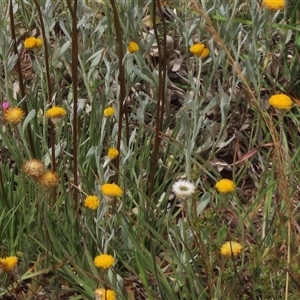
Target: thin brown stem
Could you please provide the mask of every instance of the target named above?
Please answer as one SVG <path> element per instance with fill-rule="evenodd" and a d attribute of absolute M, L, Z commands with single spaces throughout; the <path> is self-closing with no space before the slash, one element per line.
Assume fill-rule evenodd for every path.
<path fill-rule="evenodd" d="M 154 32 L 156 40 L 158 45 L 160 46 L 159 35 L 156 24 L 156 6 L 160 12 L 163 26 L 163 49 L 160 47 L 158 47 L 159 59 L 159 73 L 158 92 L 156 105 L 157 109 L 156 114 L 156 125 L 154 141 L 154 147 L 152 155 L 152 162 L 150 174 L 150 179 L 148 193 L 148 197 L 151 198 L 153 193 L 154 186 L 157 161 L 159 146 L 161 142 L 161 133 L 162 129 L 163 119 L 165 100 L 165 92 L 166 70 L 166 27 L 164 17 L 159 0 L 157 0 L 157 7 L 156 5 L 156 1 L 153 1 L 152 10 L 152 19 Z"/>
<path fill-rule="evenodd" d="M 41 31 L 43 39 L 44 45 L 44 50 L 45 56 L 44 54 L 45 64 L 46 73 L 47 85 L 48 103 L 51 103 L 52 99 L 52 92 L 50 71 L 49 62 L 49 53 L 47 44 L 47 40 L 45 30 L 42 13 L 38 0 L 34 0 L 34 2 L 36 6 L 40 21 Z"/>
<path fill-rule="evenodd" d="M 123 114 L 125 114 L 126 130 L 126 139 L 127 145 L 129 142 L 129 128 L 127 112 L 125 103 L 126 93 L 126 86 L 125 73 L 123 61 L 124 56 L 122 42 L 122 31 L 120 22 L 118 12 L 116 5 L 115 0 L 112 0 L 111 3 L 113 9 L 115 28 L 116 30 L 117 40 L 119 48 L 119 75 L 120 89 L 119 110 L 118 129 L 117 148 L 120 152 L 120 148 L 122 133 L 122 122 Z M 118 182 L 119 170 L 120 160 L 119 155 L 116 159 L 115 164 L 116 169 L 115 180 L 116 184 Z"/>
<path fill-rule="evenodd" d="M 72 16 L 72 77 L 73 97 L 74 101 L 73 102 L 73 166 L 74 186 L 77 187 L 78 185 L 78 162 L 77 164 L 78 156 L 77 150 L 78 130 L 77 128 L 78 126 L 77 108 L 78 104 L 78 89 L 77 91 L 78 79 L 77 71 L 78 65 L 78 47 L 77 24 L 77 5 L 78 1 L 74 0 L 73 7 L 71 0 L 67 0 L 68 7 Z M 76 212 L 78 208 L 78 193 L 77 188 L 73 188 L 73 199 Z"/>
<path fill-rule="evenodd" d="M 160 64 L 160 70 L 162 82 L 160 82 L 161 87 L 162 86 L 161 90 L 161 94 L 160 117 L 159 131 L 161 132 L 162 131 L 163 123 L 164 110 L 165 106 L 166 87 L 167 65 L 167 41 L 166 43 L 167 35 L 167 31 L 165 19 L 163 15 L 163 12 L 161 6 L 160 1 L 158 0 L 158 10 L 161 16 L 161 19 L 163 27 L 163 53 L 162 60 Z"/>
<path fill-rule="evenodd" d="M 46 73 L 47 88 L 47 92 L 48 102 L 50 104 L 52 100 L 52 92 L 50 71 L 49 62 L 49 55 L 47 42 L 45 28 L 43 20 L 42 12 L 39 4 L 37 0 L 34 0 L 35 6 L 36 6 L 39 17 L 41 29 L 44 45 L 44 53 L 45 53 L 44 57 Z M 55 130 L 54 125 L 51 121 L 50 123 L 50 127 L 51 147 L 51 153 L 52 171 L 55 172 L 56 170 L 55 146 Z M 52 195 L 52 200 L 53 206 L 56 201 L 56 189 L 54 189 Z"/>
<path fill-rule="evenodd" d="M 23 99 L 25 96 L 25 89 L 23 80 L 23 76 L 22 72 L 21 63 L 18 50 L 17 47 L 17 43 L 15 31 L 13 8 L 12 0 L 10 2 L 10 8 L 9 8 L 11 31 L 14 52 L 18 57 L 16 64 L 19 80 L 19 84 L 21 96 Z M 31 127 L 27 125 L 27 131 L 28 137 L 31 153 L 33 157 L 36 157 L 36 153 L 32 135 Z M 28 114 L 28 109 L 26 101 L 24 101 L 22 107 L 26 115 Z"/>
<path fill-rule="evenodd" d="M 9 211 L 11 208 L 9 202 L 7 198 L 7 194 L 6 194 L 4 185 L 3 176 L 2 170 L 0 168 L 0 183 L 2 194 L 2 198 L 3 198 L 7 208 Z"/>

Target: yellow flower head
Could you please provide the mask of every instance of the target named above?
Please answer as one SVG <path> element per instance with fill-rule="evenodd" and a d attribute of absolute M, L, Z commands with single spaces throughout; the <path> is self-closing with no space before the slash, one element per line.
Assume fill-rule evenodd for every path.
<path fill-rule="evenodd" d="M 7 272 L 11 271 L 17 264 L 18 262 L 18 258 L 15 256 L 11 256 L 4 258 L 0 258 L 0 267 L 2 268 Z"/>
<path fill-rule="evenodd" d="M 100 201 L 98 197 L 93 195 L 90 195 L 86 197 L 84 201 L 84 206 L 90 208 L 92 210 L 96 210 L 100 204 Z"/>
<path fill-rule="evenodd" d="M 43 40 L 40 38 L 36 38 L 36 47 L 40 48 L 43 44 Z"/>
<path fill-rule="evenodd" d="M 127 48 L 128 52 L 133 53 L 137 52 L 138 50 L 139 52 L 139 47 L 137 43 L 133 41 L 129 42 L 129 44 Z"/>
<path fill-rule="evenodd" d="M 292 101 L 290 97 L 284 94 L 278 94 L 270 97 L 269 102 L 270 105 L 278 109 L 287 110 L 291 109 L 292 105 Z"/>
<path fill-rule="evenodd" d="M 115 158 L 119 155 L 119 151 L 115 148 L 109 148 L 108 151 L 108 156 L 111 160 Z"/>
<path fill-rule="evenodd" d="M 67 113 L 67 112 L 64 108 L 57 106 L 53 106 L 53 107 L 47 110 L 46 113 L 46 117 L 51 118 L 55 118 L 55 119 L 64 117 Z"/>
<path fill-rule="evenodd" d="M 46 188 L 49 188 L 57 186 L 59 178 L 59 176 L 56 172 L 50 171 L 48 171 L 38 178 L 38 182 L 43 186 Z"/>
<path fill-rule="evenodd" d="M 198 43 L 194 44 L 194 45 L 190 47 L 190 52 L 195 55 L 197 56 L 201 56 L 202 53 L 205 47 L 205 45 L 203 44 Z"/>
<path fill-rule="evenodd" d="M 107 269 L 111 267 L 114 263 L 114 259 L 113 256 L 105 254 L 102 254 L 95 257 L 94 262 L 95 266 L 102 269 Z"/>
<path fill-rule="evenodd" d="M 4 115 L 4 120 L 11 124 L 18 124 L 24 116 L 24 114 L 23 110 L 17 107 L 13 107 L 15 108 L 9 108 L 5 110 Z"/>
<path fill-rule="evenodd" d="M 204 48 L 200 56 L 200 58 L 205 58 L 209 55 L 210 51 L 208 48 Z"/>
<path fill-rule="evenodd" d="M 229 193 L 234 191 L 236 187 L 234 182 L 232 180 L 226 179 L 221 179 L 215 184 L 215 188 L 221 193 Z"/>
<path fill-rule="evenodd" d="M 41 38 L 29 37 L 30 38 L 26 38 L 24 42 L 24 47 L 28 49 L 32 49 L 41 47 L 43 43 L 43 40 Z"/>
<path fill-rule="evenodd" d="M 121 196 L 123 193 L 123 191 L 118 185 L 114 184 L 108 184 L 108 183 L 101 186 L 101 190 L 104 195 L 110 197 L 114 197 Z"/>
<path fill-rule="evenodd" d="M 109 117 L 113 116 L 115 111 L 113 107 L 107 107 L 104 111 L 104 115 L 105 117 Z"/>
<path fill-rule="evenodd" d="M 204 58 L 208 56 L 209 54 L 209 49 L 205 47 L 205 45 L 201 43 L 202 44 L 198 43 L 197 43 L 195 44 L 194 45 L 190 47 L 190 52 L 196 56 L 202 58 Z"/>
<path fill-rule="evenodd" d="M 95 290 L 95 300 L 116 300 L 116 293 L 112 290 L 100 288 Z"/>
<path fill-rule="evenodd" d="M 285 4 L 285 0 L 264 0 L 262 4 L 265 8 L 267 8 L 271 10 L 280 10 L 284 8 Z"/>
<path fill-rule="evenodd" d="M 34 37 L 28 37 L 30 38 L 26 38 L 24 42 L 24 47 L 28 49 L 32 49 L 36 47 L 37 47 L 37 39 Z"/>
<path fill-rule="evenodd" d="M 224 256 L 229 256 L 233 255 L 236 256 L 240 254 L 243 248 L 241 244 L 237 242 L 230 242 L 228 241 L 221 246 L 220 251 L 221 255 Z"/>
<path fill-rule="evenodd" d="M 33 160 L 26 161 L 23 165 L 23 169 L 25 173 L 35 178 L 37 178 L 41 176 L 45 173 L 45 164 L 40 161 L 36 159 L 31 159 Z"/>

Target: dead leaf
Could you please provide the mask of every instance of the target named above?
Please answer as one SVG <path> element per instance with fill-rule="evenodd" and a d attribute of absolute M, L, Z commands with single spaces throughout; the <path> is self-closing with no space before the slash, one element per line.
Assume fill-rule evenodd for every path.
<path fill-rule="evenodd" d="M 172 72 L 176 72 L 179 71 L 179 70 L 181 67 L 183 60 L 184 60 L 182 56 L 178 57 L 177 57 L 169 63 L 171 64 L 169 65 L 173 64 L 172 71 Z"/>
<path fill-rule="evenodd" d="M 142 23 L 144 27 L 153 27 L 152 17 L 149 15 L 145 16 L 142 20 Z M 160 22 L 161 18 L 157 16 L 155 18 L 156 24 L 158 24 Z"/>

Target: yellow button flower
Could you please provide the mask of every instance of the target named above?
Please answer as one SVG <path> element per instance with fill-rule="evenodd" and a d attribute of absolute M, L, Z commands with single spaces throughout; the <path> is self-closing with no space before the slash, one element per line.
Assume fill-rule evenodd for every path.
<path fill-rule="evenodd" d="M 54 187 L 57 186 L 59 179 L 59 175 L 55 172 L 51 171 L 47 171 L 49 172 L 46 172 L 41 176 L 38 178 L 38 181 L 43 187 L 48 188 Z"/>
<path fill-rule="evenodd" d="M 15 108 L 9 108 L 5 110 L 4 115 L 4 120 L 11 124 L 15 124 L 15 125 L 19 123 L 24 116 L 24 114 L 23 110 L 17 107 L 13 107 Z"/>
<path fill-rule="evenodd" d="M 41 38 L 29 37 L 30 38 L 26 38 L 24 42 L 24 47 L 28 49 L 32 49 L 41 47 L 43 43 L 43 40 Z"/>
<path fill-rule="evenodd" d="M 92 210 L 96 210 L 100 204 L 100 201 L 98 197 L 93 195 L 89 195 L 85 198 L 84 202 L 84 206 L 90 208 Z"/>
<path fill-rule="evenodd" d="M 18 262 L 18 258 L 15 256 L 11 256 L 4 258 L 0 258 L 0 267 L 2 268 L 7 272 L 11 271 L 17 264 Z"/>
<path fill-rule="evenodd" d="M 105 254 L 102 254 L 95 257 L 94 262 L 95 266 L 102 269 L 107 269 L 111 267 L 114 263 L 114 259 L 113 256 Z"/>
<path fill-rule="evenodd" d="M 95 290 L 95 300 L 116 300 L 116 294 L 113 290 L 100 288 Z"/>
<path fill-rule="evenodd" d="M 111 160 L 115 158 L 119 155 L 119 151 L 115 148 L 109 148 L 108 151 L 108 156 Z"/>
<path fill-rule="evenodd" d="M 278 109 L 287 110 L 291 109 L 293 103 L 290 97 L 284 94 L 278 94 L 270 97 L 269 102 L 270 105 Z"/>
<path fill-rule="evenodd" d="M 205 58 L 209 55 L 210 51 L 208 48 L 204 48 L 200 56 L 200 58 Z"/>
<path fill-rule="evenodd" d="M 139 52 L 139 47 L 137 43 L 133 41 L 131 41 L 128 46 L 128 49 L 127 47 L 128 52 L 133 53 L 137 52 L 138 50 Z"/>
<path fill-rule="evenodd" d="M 40 38 L 36 38 L 36 47 L 40 48 L 43 44 L 43 40 Z"/>
<path fill-rule="evenodd" d="M 113 107 L 107 107 L 104 111 L 103 115 L 106 117 L 110 117 L 114 115 L 115 111 Z"/>
<path fill-rule="evenodd" d="M 36 47 L 36 38 L 34 37 L 28 37 L 30 38 L 26 38 L 24 42 L 24 47 L 28 49 L 32 49 Z"/>
<path fill-rule="evenodd" d="M 280 10 L 284 8 L 285 6 L 285 0 L 264 0 L 262 4 L 265 8 L 267 8 L 271 10 Z"/>
<path fill-rule="evenodd" d="M 67 113 L 67 111 L 63 108 L 58 106 L 54 106 L 46 111 L 46 117 L 48 117 L 52 122 L 55 126 L 56 127 L 57 127 L 61 124 L 62 120 L 62 119 Z"/>
<path fill-rule="evenodd" d="M 230 242 L 228 241 L 221 246 L 220 251 L 221 255 L 224 256 L 230 256 L 232 255 L 236 256 L 240 254 L 243 248 L 241 244 L 237 242 L 231 241 L 233 242 Z"/>
<path fill-rule="evenodd" d="M 67 113 L 67 112 L 64 108 L 57 106 L 53 106 L 53 107 L 47 110 L 46 113 L 46 117 L 51 118 L 60 118 L 64 117 Z"/>
<path fill-rule="evenodd" d="M 236 187 L 235 188 L 235 184 L 232 180 L 226 179 L 221 179 L 215 184 L 215 188 L 221 193 L 229 193 L 234 191 Z"/>
<path fill-rule="evenodd" d="M 208 56 L 209 54 L 209 49 L 205 47 L 205 45 L 201 43 L 198 43 L 194 44 L 194 45 L 190 47 L 190 52 L 196 56 L 202 58 L 204 58 Z"/>
<path fill-rule="evenodd" d="M 108 183 L 101 186 L 101 190 L 104 195 L 110 197 L 114 197 L 121 196 L 123 193 L 123 191 L 118 185 L 114 184 L 108 184 Z"/>

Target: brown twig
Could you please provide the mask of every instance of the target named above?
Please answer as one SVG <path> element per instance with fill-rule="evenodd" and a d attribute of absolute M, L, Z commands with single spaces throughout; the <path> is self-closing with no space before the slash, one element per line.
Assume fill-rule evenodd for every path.
<path fill-rule="evenodd" d="M 49 62 L 49 55 L 47 42 L 44 23 L 41 9 L 37 0 L 34 0 L 35 6 L 36 6 L 39 17 L 41 29 L 44 45 L 44 50 L 45 54 L 44 56 L 46 73 L 47 85 L 47 89 L 48 103 L 50 104 L 52 100 L 52 93 L 51 80 Z M 55 132 L 54 125 L 51 121 L 50 123 L 50 127 L 51 147 L 51 159 L 52 171 L 55 172 L 56 170 L 55 147 Z M 54 189 L 52 195 L 52 203 L 53 205 L 56 201 L 56 189 Z"/>
<path fill-rule="evenodd" d="M 25 96 L 25 89 L 23 79 L 21 64 L 19 53 L 17 47 L 17 42 L 15 32 L 13 8 L 12 0 L 10 2 L 10 10 L 9 8 L 11 30 L 13 45 L 14 52 L 18 57 L 16 64 L 19 80 L 19 84 L 21 96 L 23 99 Z M 31 127 L 27 125 L 27 131 L 29 142 L 30 148 L 32 155 L 35 159 L 36 153 L 32 135 Z M 23 107 L 22 107 L 26 115 L 28 114 L 28 109 L 27 104 L 24 100 L 23 105 Z"/>
<path fill-rule="evenodd" d="M 158 47 L 159 59 L 159 70 L 158 92 L 156 106 L 157 107 L 156 114 L 156 124 L 154 142 L 154 147 L 151 160 L 152 162 L 150 174 L 150 179 L 148 192 L 147 194 L 149 198 L 152 198 L 153 191 L 154 187 L 155 177 L 159 147 L 161 140 L 161 135 L 163 120 L 165 101 L 165 93 L 166 71 L 166 26 L 164 16 L 161 7 L 160 1 L 157 0 L 157 6 L 155 1 L 153 1 L 152 6 L 152 19 L 154 32 L 156 40 L 158 45 L 160 45 L 159 36 L 156 23 L 156 7 L 160 13 L 163 26 L 163 38 L 162 42 L 163 48 Z"/>
<path fill-rule="evenodd" d="M 122 126 L 123 114 L 125 114 L 126 130 L 126 143 L 129 144 L 129 129 L 128 118 L 125 101 L 126 95 L 126 86 L 125 73 L 123 61 L 124 56 L 123 52 L 122 41 L 122 31 L 120 22 L 118 12 L 116 5 L 115 0 L 112 0 L 111 3 L 113 10 L 116 33 L 119 49 L 119 54 L 118 52 L 119 60 L 119 75 L 120 89 L 119 108 L 118 131 L 117 144 L 117 148 L 120 152 L 120 148 L 122 133 Z M 118 183 L 119 169 L 120 159 L 119 156 L 116 158 L 115 165 L 116 170 L 115 177 L 115 182 Z"/>
<path fill-rule="evenodd" d="M 78 0 L 74 0 L 73 7 L 71 0 L 67 0 L 67 4 L 69 9 L 72 16 L 72 76 L 73 98 L 73 167 L 74 185 L 78 187 L 78 161 L 77 163 L 78 155 L 77 151 L 78 129 L 77 131 L 78 123 L 77 111 L 78 101 L 78 93 L 77 89 L 78 79 L 77 71 L 78 65 L 78 47 L 77 24 L 77 6 Z M 75 211 L 77 211 L 78 207 L 78 193 L 77 189 L 73 189 L 73 199 Z"/>

